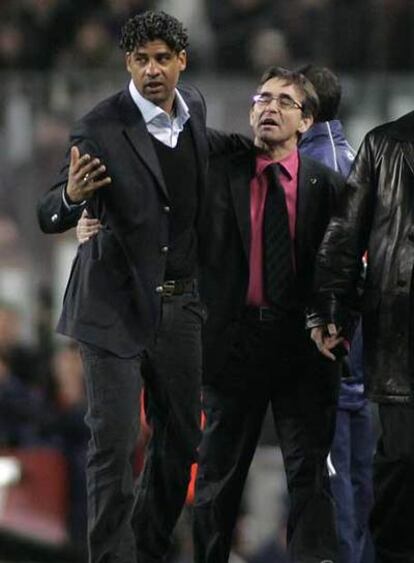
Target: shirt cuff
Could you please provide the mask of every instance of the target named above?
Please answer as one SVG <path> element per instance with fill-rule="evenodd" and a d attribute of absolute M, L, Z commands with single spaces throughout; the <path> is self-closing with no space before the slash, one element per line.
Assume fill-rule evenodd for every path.
<path fill-rule="evenodd" d="M 72 210 L 84 205 L 86 202 L 86 200 L 83 201 L 78 203 L 70 203 L 67 201 L 67 197 L 65 193 L 65 187 L 63 187 L 62 192 L 62 198 L 64 205 L 65 206 L 67 210 Z"/>

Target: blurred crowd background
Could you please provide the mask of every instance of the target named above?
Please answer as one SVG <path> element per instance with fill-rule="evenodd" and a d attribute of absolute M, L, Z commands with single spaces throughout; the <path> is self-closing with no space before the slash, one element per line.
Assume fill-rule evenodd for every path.
<path fill-rule="evenodd" d="M 148 9 L 162 9 L 182 19 L 190 33 L 189 66 L 185 79 L 198 85 L 207 99 L 209 125 L 223 129 L 249 133 L 247 116 L 252 94 L 261 72 L 272 63 L 293 68 L 309 63 L 328 66 L 338 74 L 343 85 L 342 115 L 346 133 L 356 149 L 366 131 L 377 124 L 413 110 L 414 72 L 414 4 L 413 0 L 186 0 L 0 0 L 0 561 L 20 556 L 30 548 L 31 559 L 47 560 L 47 554 L 57 563 L 56 548 L 62 561 L 82 559 L 85 539 L 85 502 L 83 468 L 88 437 L 83 422 L 85 404 L 81 365 L 75 344 L 55 337 L 53 330 L 70 264 L 77 248 L 73 233 L 51 237 L 42 236 L 36 224 L 35 211 L 37 197 L 50 186 L 59 167 L 73 121 L 103 97 L 123 87 L 128 80 L 118 43 L 120 27 L 130 15 Z M 253 554 L 283 536 L 284 488 L 282 465 L 271 428 L 266 428 L 253 466 L 235 545 L 234 561 L 264 562 Z M 176 563 L 191 562 L 191 543 L 188 538 L 188 514 L 183 515 L 183 524 L 177 534 Z M 33 493 L 24 488 L 25 476 L 31 476 Z M 139 472 L 142 451 L 137 449 L 137 468 Z"/>

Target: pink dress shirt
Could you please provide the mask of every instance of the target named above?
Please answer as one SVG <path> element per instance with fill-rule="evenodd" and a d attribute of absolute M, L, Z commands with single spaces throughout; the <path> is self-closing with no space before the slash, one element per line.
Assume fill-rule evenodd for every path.
<path fill-rule="evenodd" d="M 251 230 L 250 261 L 250 272 L 247 296 L 247 304 L 255 306 L 267 306 L 263 286 L 263 221 L 265 201 L 268 187 L 266 176 L 264 172 L 266 167 L 273 162 L 267 155 L 258 155 L 256 159 L 256 172 L 250 184 L 250 208 Z M 293 244 L 295 239 L 296 215 L 297 189 L 299 158 L 298 150 L 296 149 L 291 153 L 279 161 L 280 171 L 279 179 L 282 186 L 285 191 L 286 201 L 288 211 L 290 232 Z"/>

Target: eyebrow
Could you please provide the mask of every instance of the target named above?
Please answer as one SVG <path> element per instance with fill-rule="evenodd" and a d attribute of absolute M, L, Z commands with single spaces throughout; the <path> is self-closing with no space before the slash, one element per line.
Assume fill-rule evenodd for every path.
<path fill-rule="evenodd" d="M 285 93 L 273 94 L 272 92 L 268 91 L 263 91 L 256 93 L 259 95 L 276 96 L 284 96 L 290 98 L 295 101 L 297 100 L 292 96 L 289 94 Z"/>

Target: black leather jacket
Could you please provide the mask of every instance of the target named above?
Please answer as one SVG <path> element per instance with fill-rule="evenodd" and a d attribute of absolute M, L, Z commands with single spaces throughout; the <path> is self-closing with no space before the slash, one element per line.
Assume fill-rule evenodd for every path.
<path fill-rule="evenodd" d="M 367 275 L 362 298 L 365 368 L 368 395 L 374 400 L 380 402 L 408 402 L 413 400 L 413 364 L 414 340 L 412 332 L 412 277 L 414 261 L 414 111 L 398 120 L 378 127 L 367 134 L 359 150 L 348 180 L 337 214 L 331 219 L 317 258 L 315 286 L 317 294 L 317 314 L 328 320 L 341 324 L 354 303 L 355 290 L 359 277 L 362 254 L 368 250 Z"/>

